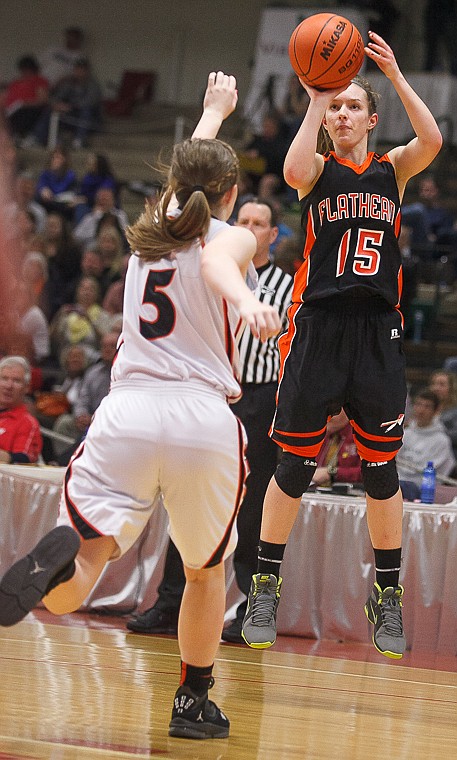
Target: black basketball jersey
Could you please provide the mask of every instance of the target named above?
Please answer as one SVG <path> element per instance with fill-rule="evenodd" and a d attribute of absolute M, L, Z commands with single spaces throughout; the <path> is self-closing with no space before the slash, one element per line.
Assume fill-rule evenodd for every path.
<path fill-rule="evenodd" d="M 333 300 L 344 297 L 346 302 L 376 296 L 392 307 L 398 306 L 401 293 L 402 280 L 401 257 L 398 242 L 400 227 L 400 201 L 394 168 L 387 155 L 369 153 L 363 164 L 359 166 L 346 159 L 338 158 L 334 152 L 324 154 L 324 170 L 310 193 L 301 200 L 302 224 L 306 238 L 302 264 L 295 277 L 293 301 L 319 305 L 325 298 Z"/>

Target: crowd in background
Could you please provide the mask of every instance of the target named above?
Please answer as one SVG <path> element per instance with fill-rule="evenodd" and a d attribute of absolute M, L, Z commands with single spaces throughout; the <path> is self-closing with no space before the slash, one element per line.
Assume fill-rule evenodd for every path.
<path fill-rule="evenodd" d="M 122 205 L 122 185 L 107 155 L 87 151 L 84 170 L 78 174 L 72 166 L 70 153 L 60 140 L 55 148 L 48 151 L 38 174 L 15 164 L 12 146 L 11 177 L 15 189 L 7 210 L 11 241 L 11 252 L 14 280 L 11 284 L 15 314 L 14 334 L 1 335 L 0 356 L 18 355 L 26 358 L 32 370 L 27 402 L 28 409 L 46 431 L 42 452 L 43 461 L 64 464 L 86 431 L 96 407 L 109 388 L 109 370 L 121 329 L 124 280 L 130 253 L 124 231 L 130 221 Z M 91 132 L 99 127 L 102 117 L 102 93 L 84 52 L 84 33 L 74 26 L 64 31 L 64 42 L 40 56 L 24 55 L 17 61 L 18 75 L 3 91 L 0 102 L 13 146 L 47 145 L 51 116 L 58 112 L 60 126 L 69 131 L 72 151 L 90 145 Z M 299 211 L 296 194 L 285 185 L 282 170 L 284 157 L 308 106 L 308 96 L 293 74 L 282 108 L 267 110 L 259 134 L 253 134 L 239 152 L 241 167 L 239 199 L 232 218 L 233 223 L 241 203 L 253 194 L 269 200 L 278 212 L 278 236 L 271 248 L 271 260 L 293 276 L 300 264 L 304 241 L 298 225 L 288 226 L 283 211 Z M 453 262 L 457 246 L 457 222 L 447 206 L 442 190 L 434 175 L 422 175 L 418 182 L 416 202 L 403 205 L 401 241 L 404 272 L 404 292 L 402 307 L 406 317 L 406 337 L 411 337 L 414 327 L 413 310 L 420 283 L 421 262 L 448 261 L 441 302 L 442 314 L 451 315 L 457 312 L 454 284 L 457 280 Z M 427 388 L 411 389 L 426 396 L 412 402 L 408 422 L 416 436 L 406 436 L 405 442 L 419 438 L 427 456 L 430 449 L 422 443 L 431 426 L 450 442 L 438 471 L 447 476 L 454 473 L 457 450 L 457 403 L 455 373 L 441 371 L 442 386 L 448 386 L 447 398 L 433 375 Z M 408 452 L 415 471 L 422 467 L 422 454 Z M 434 411 L 426 425 L 417 409 L 427 406 Z"/>

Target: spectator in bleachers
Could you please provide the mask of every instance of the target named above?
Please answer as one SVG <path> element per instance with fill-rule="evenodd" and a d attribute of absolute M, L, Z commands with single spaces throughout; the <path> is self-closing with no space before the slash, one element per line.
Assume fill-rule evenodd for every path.
<path fill-rule="evenodd" d="M 31 172 L 23 171 L 17 177 L 15 185 L 15 199 L 18 207 L 32 213 L 35 219 L 35 228 L 37 233 L 40 234 L 44 232 L 46 223 L 47 214 L 43 206 L 35 200 L 37 189 L 37 183 Z"/>
<path fill-rule="evenodd" d="M 125 285 L 125 279 L 127 271 L 130 254 L 124 254 L 122 262 L 121 278 L 110 285 L 101 304 L 107 313 L 113 316 L 122 314 L 123 310 L 123 304 Z"/>
<path fill-rule="evenodd" d="M 99 230 L 99 224 L 104 217 L 109 214 L 111 217 L 115 217 L 119 228 L 123 232 L 128 225 L 128 217 L 124 210 L 116 206 L 116 198 L 112 189 L 105 187 L 99 189 L 96 193 L 93 210 L 86 214 L 76 226 L 74 230 L 75 239 L 85 246 L 92 242 L 97 237 Z"/>
<path fill-rule="evenodd" d="M 26 335 L 30 338 L 33 352 L 32 361 L 34 365 L 39 365 L 50 356 L 50 347 L 49 326 L 43 311 L 37 304 L 37 298 L 30 284 L 20 281 L 14 290 L 14 300 L 18 322 L 17 321 L 18 330 Z"/>
<path fill-rule="evenodd" d="M 95 361 L 99 358 L 100 340 L 102 335 L 109 327 L 109 316 L 103 309 L 100 303 L 100 290 L 97 282 L 93 277 L 82 276 L 76 288 L 75 302 L 70 304 L 64 304 L 55 315 L 50 325 L 50 331 L 53 354 L 58 357 L 64 348 L 76 344 L 84 345 L 89 361 Z"/>
<path fill-rule="evenodd" d="M 81 274 L 94 277 L 97 281 L 102 292 L 102 286 L 103 270 L 104 268 L 101 254 L 96 245 L 96 239 L 92 243 L 85 247 L 82 254 L 81 263 Z"/>
<path fill-rule="evenodd" d="M 44 252 L 48 265 L 48 279 L 44 289 L 49 311 L 45 313 L 49 321 L 58 309 L 64 304 L 72 303 L 74 301 L 76 285 L 81 273 L 81 253 L 80 248 L 74 239 L 68 222 L 58 213 L 53 212 L 48 214 L 46 229 L 44 237 Z"/>
<path fill-rule="evenodd" d="M 78 27 L 72 26 L 65 29 L 63 33 L 64 37 L 63 44 L 49 48 L 39 57 L 42 73 L 46 78 L 51 86 L 53 88 L 72 73 L 73 67 L 75 63 L 83 54 L 84 34 L 82 29 Z"/>
<path fill-rule="evenodd" d="M 429 461 L 433 461 L 437 475 L 449 476 L 455 465 L 455 460 L 452 448 L 451 440 L 437 413 L 440 403 L 438 396 L 432 391 L 427 388 L 418 391 L 413 398 L 412 409 L 412 417 L 404 432 L 403 445 L 396 457 L 398 473 L 404 497 L 410 500 L 420 497 L 420 490 L 423 470 Z"/>
<path fill-rule="evenodd" d="M 86 433 L 94 413 L 102 400 L 107 394 L 110 387 L 111 367 L 117 348 L 118 332 L 110 331 L 103 335 L 101 341 L 101 350 L 100 359 L 86 370 L 77 400 L 74 405 L 72 414 L 63 415 L 54 426 L 54 431 L 75 439 L 75 445 L 68 447 L 63 446 L 55 442 L 54 447 L 57 461 L 62 465 L 66 465 L 71 455 Z"/>
<path fill-rule="evenodd" d="M 126 235 L 126 228 L 122 225 L 119 217 L 111 212 L 104 213 L 96 225 L 96 239 L 107 228 L 115 230 L 119 235 L 123 244 L 124 252 L 130 253 L 130 247 Z"/>
<path fill-rule="evenodd" d="M 66 216 L 66 218 L 71 219 L 73 215 L 73 209 L 69 202 L 71 199 L 69 195 L 75 195 L 77 186 L 77 176 L 75 172 L 71 167 L 68 153 L 62 146 L 58 146 L 49 153 L 46 167 L 40 174 L 38 178 L 36 192 L 36 199 L 48 212 L 52 211 L 56 211 Z"/>
<path fill-rule="evenodd" d="M 275 248 L 273 255 L 273 261 L 278 266 L 293 277 L 303 262 L 303 252 L 304 246 L 298 235 L 295 234 L 291 237 L 285 237 Z"/>
<path fill-rule="evenodd" d="M 49 105 L 44 109 L 37 122 L 33 131 L 34 140 L 43 145 L 47 145 L 51 116 L 54 112 L 59 115 L 59 127 L 69 131 L 73 134 L 72 148 L 78 149 L 87 145 L 90 132 L 100 128 L 102 116 L 102 92 L 98 82 L 92 73 L 90 62 L 87 58 L 78 58 L 73 65 L 72 73 L 55 86 L 51 95 Z M 32 144 L 32 139 L 27 144 Z"/>
<path fill-rule="evenodd" d="M 27 360 L 22 355 L 15 356 L 11 355 L 0 360 L 0 463 L 6 463 L 25 464 L 34 463 L 38 461 L 42 448 L 42 440 L 38 422 L 29 412 L 25 402 L 31 379 L 31 369 Z"/>
<path fill-rule="evenodd" d="M 101 256 L 103 267 L 101 278 L 101 294 L 103 299 L 109 286 L 121 278 L 124 252 L 123 240 L 117 229 L 111 226 L 107 226 L 100 231 L 96 239 L 96 247 Z"/>
<path fill-rule="evenodd" d="M 433 248 L 435 244 L 439 245 L 453 228 L 453 216 L 443 203 L 441 195 L 441 190 L 434 176 L 430 174 L 425 174 L 420 177 L 418 189 L 419 201 L 415 203 L 407 204 L 402 207 L 402 223 L 411 229 L 411 248 L 417 252 L 422 251 L 433 253 Z"/>
<path fill-rule="evenodd" d="M 17 138 L 22 138 L 28 135 L 34 128 L 48 100 L 49 94 L 49 85 L 47 79 L 40 74 L 40 67 L 34 56 L 24 55 L 17 62 L 19 76 L 8 84 L 2 100 L 7 122 L 13 136 Z"/>
<path fill-rule="evenodd" d="M 284 160 L 290 144 L 288 128 L 278 111 L 270 111 L 263 117 L 261 133 L 253 137 L 248 143 L 242 153 L 249 159 L 263 159 L 264 165 L 261 175 L 250 175 L 254 185 L 254 191 L 263 198 L 269 199 L 273 196 L 279 196 L 285 192 L 286 184 L 283 175 Z"/>
<path fill-rule="evenodd" d="M 435 393 L 439 400 L 439 405 L 437 413 L 446 430 L 451 440 L 454 454 L 457 460 L 457 376 L 454 372 L 442 369 L 433 372 L 429 381 L 429 389 Z"/>
<path fill-rule="evenodd" d="M 18 272 L 26 255 L 31 251 L 39 247 L 39 237 L 36 231 L 36 219 L 32 212 L 18 207 L 15 211 L 12 218 L 12 222 L 14 230 L 17 235 L 17 245 L 14 253 L 15 259 L 13 263 L 16 272 Z"/>
<path fill-rule="evenodd" d="M 20 279 L 31 288 L 37 303 L 46 315 L 47 312 L 46 301 L 43 293 L 48 277 L 48 267 L 46 258 L 43 253 L 36 251 L 32 251 L 27 253 L 23 261 L 20 273 Z"/>
<path fill-rule="evenodd" d="M 115 177 L 108 158 L 102 154 L 90 153 L 87 158 L 86 166 L 86 170 L 78 186 L 78 196 L 74 216 L 74 223 L 77 224 L 83 217 L 87 213 L 92 210 L 95 204 L 95 199 L 97 191 L 101 188 L 108 188 L 113 190 L 117 204 L 118 198 L 118 182 Z"/>
<path fill-rule="evenodd" d="M 288 128 L 290 142 L 294 138 L 304 118 L 309 102 L 309 96 L 295 73 L 291 73 L 288 82 L 287 92 L 280 110 L 281 115 Z"/>

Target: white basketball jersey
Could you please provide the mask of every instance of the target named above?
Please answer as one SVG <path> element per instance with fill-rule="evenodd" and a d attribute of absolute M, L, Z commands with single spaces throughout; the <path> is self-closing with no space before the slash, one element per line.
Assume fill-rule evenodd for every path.
<path fill-rule="evenodd" d="M 238 379 L 238 353 L 236 338 L 242 326 L 238 311 L 222 298 L 214 294 L 201 276 L 201 261 L 202 245 L 197 241 L 189 247 L 154 262 L 145 262 L 135 254 L 130 257 L 125 286 L 122 334 L 112 372 L 112 383 L 120 381 L 141 382 L 145 380 L 193 380 L 202 381 L 221 391 L 232 400 L 241 394 Z M 206 239 L 207 243 L 229 225 L 212 218 Z"/>

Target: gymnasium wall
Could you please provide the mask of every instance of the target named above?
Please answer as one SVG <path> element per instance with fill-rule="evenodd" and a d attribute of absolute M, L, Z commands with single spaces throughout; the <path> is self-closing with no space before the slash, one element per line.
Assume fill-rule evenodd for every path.
<path fill-rule="evenodd" d="M 156 99 L 163 103 L 192 104 L 199 102 L 208 71 L 216 67 L 237 75 L 241 100 L 249 89 L 250 74 L 262 9 L 273 4 L 262 0 L 153 0 L 25 0 L 0 0 L 1 45 L 0 50 L 0 81 L 7 81 L 15 75 L 15 61 L 21 54 L 36 53 L 60 41 L 62 29 L 69 25 L 80 25 L 87 34 L 86 51 L 105 90 L 110 82 L 117 84 L 124 68 L 151 69 L 157 72 Z M 422 0 L 414 0 L 414 14 L 407 11 L 413 0 L 396 0 L 404 13 L 402 27 L 406 25 L 405 34 L 400 27 L 397 34 L 402 43 L 397 57 L 406 71 L 417 69 L 421 30 L 420 25 Z M 323 10 L 339 3 L 291 0 L 275 4 L 290 7 L 320 6 Z"/>

